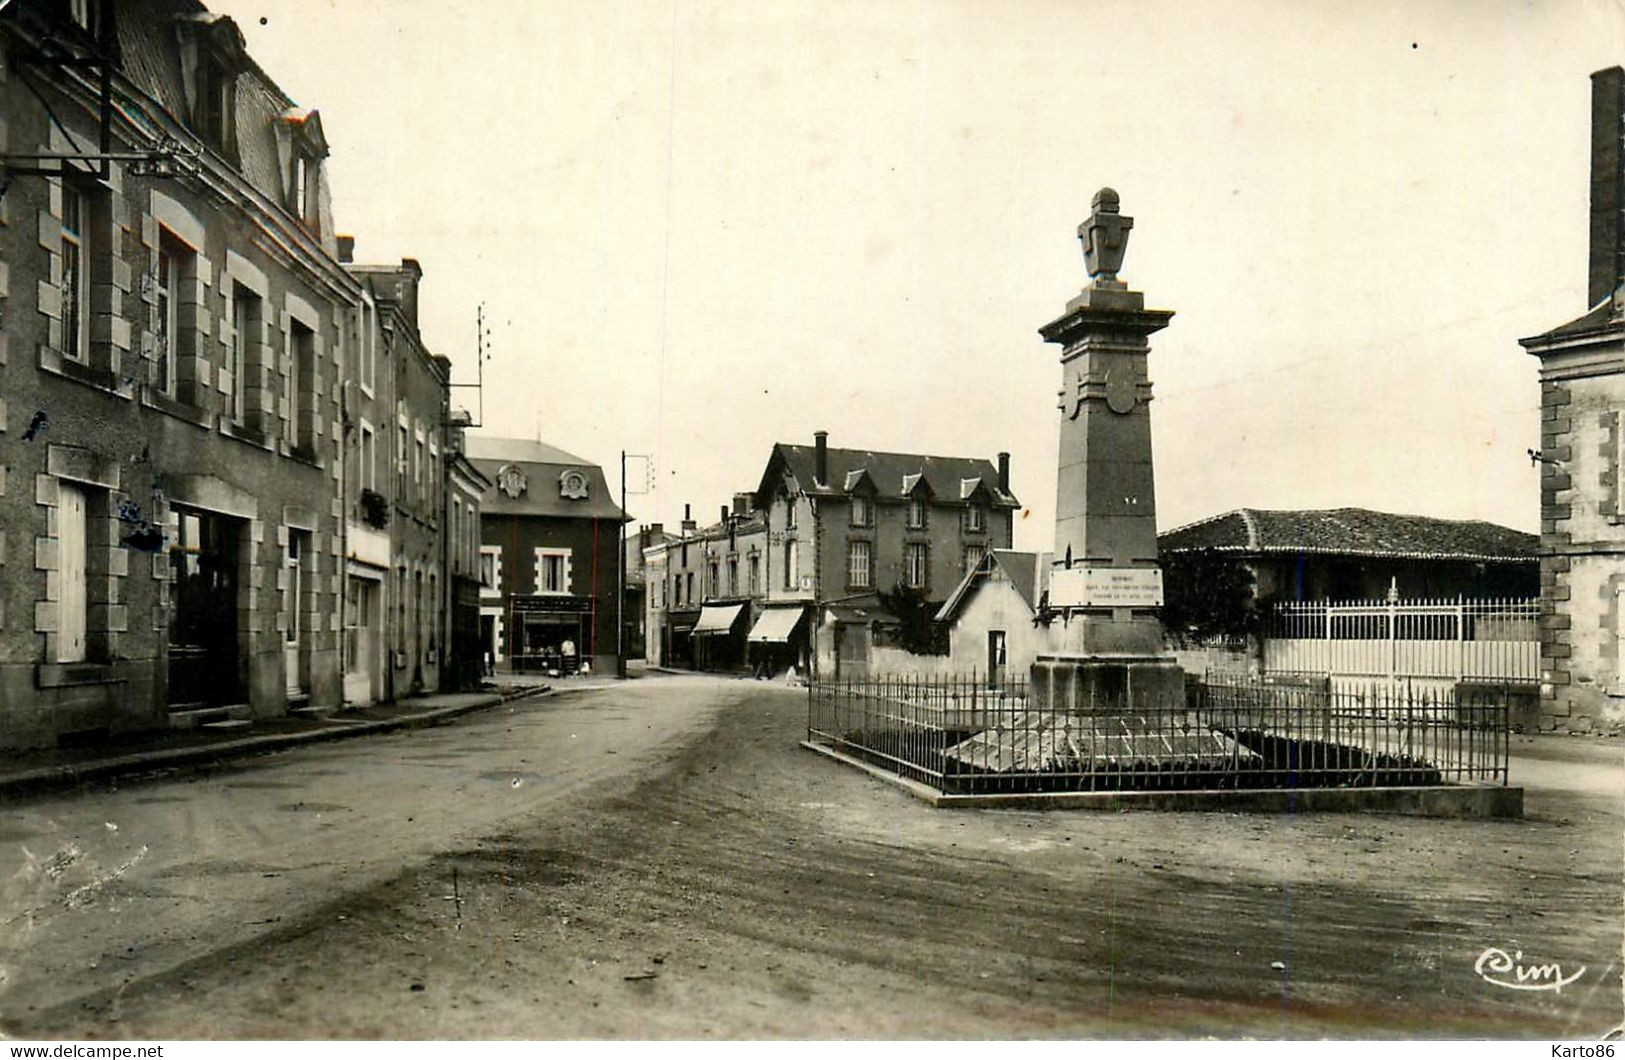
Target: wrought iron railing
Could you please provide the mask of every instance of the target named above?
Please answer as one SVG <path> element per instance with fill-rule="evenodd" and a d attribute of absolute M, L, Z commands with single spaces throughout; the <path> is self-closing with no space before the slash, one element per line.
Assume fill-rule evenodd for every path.
<path fill-rule="evenodd" d="M 817 681 L 809 685 L 808 741 L 947 793 L 1127 790 L 1221 790 L 1507 784 L 1508 694 L 1446 694 L 1377 688 L 1356 692 L 1209 681 L 1187 685 L 1184 700 L 1156 703 L 1095 702 L 1074 706 L 1039 704 L 1024 678 L 990 684 L 980 678 L 877 678 L 860 681 Z"/>

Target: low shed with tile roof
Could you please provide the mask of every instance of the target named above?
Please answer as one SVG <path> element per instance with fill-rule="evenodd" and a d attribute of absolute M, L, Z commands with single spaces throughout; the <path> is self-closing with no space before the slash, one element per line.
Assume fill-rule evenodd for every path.
<path fill-rule="evenodd" d="M 1286 600 L 1346 600 L 1382 598 L 1394 590 L 1402 598 L 1448 598 L 1533 597 L 1539 593 L 1538 536 L 1488 522 L 1387 513 L 1355 508 L 1320 510 L 1275 510 L 1240 508 L 1162 533 L 1157 541 L 1161 557 L 1207 554 L 1237 557 L 1253 571 L 1258 598 Z"/>

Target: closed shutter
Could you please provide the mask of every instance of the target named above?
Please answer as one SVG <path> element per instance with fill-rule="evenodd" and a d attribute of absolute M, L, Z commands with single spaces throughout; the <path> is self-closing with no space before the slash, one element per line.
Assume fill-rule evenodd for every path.
<path fill-rule="evenodd" d="M 86 531 L 85 494 L 82 488 L 59 482 L 58 497 L 58 562 L 57 567 L 59 591 L 57 662 L 76 662 L 85 660 L 86 608 Z"/>

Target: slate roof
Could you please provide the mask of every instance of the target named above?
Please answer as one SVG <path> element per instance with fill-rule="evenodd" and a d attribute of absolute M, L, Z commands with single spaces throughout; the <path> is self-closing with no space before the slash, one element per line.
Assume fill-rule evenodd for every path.
<path fill-rule="evenodd" d="M 120 72 L 181 124 L 191 126 L 176 31 L 177 23 L 216 26 L 233 21 L 227 16 L 211 12 L 199 0 L 118 0 L 117 34 L 121 57 Z M 286 178 L 277 143 L 276 124 L 299 105 L 245 52 L 245 69 L 236 77 L 235 116 L 238 158 L 234 168 L 257 189 L 280 204 L 287 197 Z M 336 255 L 330 188 L 325 167 L 318 167 L 316 208 L 320 216 L 320 239 L 328 255 Z M 319 27 L 315 19 L 306 17 L 313 32 Z"/>
<path fill-rule="evenodd" d="M 1035 611 L 1047 590 L 1053 561 L 1053 553 L 1036 553 L 995 549 L 988 552 L 988 560 L 964 577 L 934 617 L 939 621 L 950 621 L 962 605 L 968 602 L 987 575 L 989 563 L 997 564 L 1029 608 Z"/>
<path fill-rule="evenodd" d="M 513 515 L 631 521 L 613 500 L 602 467 L 539 441 L 499 438 L 470 434 L 465 440 L 465 453 L 469 460 L 493 484 L 481 497 L 481 514 Z M 497 487 L 499 469 L 509 464 L 518 465 L 527 479 L 527 491 L 517 498 L 510 498 Z M 588 495 L 580 499 L 565 498 L 560 491 L 560 476 L 570 468 L 581 471 L 588 480 Z"/>
<path fill-rule="evenodd" d="M 814 446 L 776 443 L 757 491 L 760 498 L 770 497 L 777 484 L 780 467 L 790 473 L 807 496 L 844 496 L 866 478 L 873 483 L 877 497 L 903 499 L 923 480 L 937 502 L 957 503 L 968 499 L 978 483 L 986 491 L 990 505 L 999 508 L 1017 508 L 1021 506 L 1013 494 L 999 491 L 997 467 L 988 459 L 884 452 L 828 447 L 828 483 L 817 483 L 815 476 L 816 450 Z"/>
<path fill-rule="evenodd" d="M 1580 317 L 1570 321 L 1539 335 L 1519 340 L 1526 349 L 1563 339 L 1621 331 L 1625 325 L 1617 316 L 1611 299 L 1604 301 Z"/>
<path fill-rule="evenodd" d="M 1350 508 L 1322 510 L 1272 510 L 1241 508 L 1159 534 L 1159 552 L 1167 553 L 1210 549 L 1247 555 L 1302 553 L 1412 559 L 1461 560 L 1484 562 L 1527 562 L 1537 558 L 1539 536 L 1480 520 L 1451 520 Z"/>

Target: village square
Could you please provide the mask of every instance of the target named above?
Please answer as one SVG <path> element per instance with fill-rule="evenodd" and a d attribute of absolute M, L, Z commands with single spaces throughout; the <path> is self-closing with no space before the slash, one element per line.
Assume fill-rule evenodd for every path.
<path fill-rule="evenodd" d="M 1042 20 L 944 5 L 916 25 L 881 6 L 821 21 L 806 11 L 508 5 L 444 15 L 447 54 L 489 60 L 479 91 L 436 95 L 421 10 L 156 0 L 12 0 L 0 14 L 0 1034 L 19 1039 L 455 1039 L 1602 1038 L 1625 1024 L 1621 852 L 1625 800 L 1625 68 L 1557 62 L 1567 109 L 1538 115 L 1577 145 L 1537 188 L 1454 161 L 1436 207 L 1503 218 L 1509 194 L 1566 219 L 1564 280 L 1494 311 L 1421 300 L 1401 357 L 1348 304 L 1403 299 L 1471 260 L 1404 244 L 1418 209 L 1385 210 L 1390 163 L 1368 159 L 1360 283 L 1325 301 L 1309 276 L 1339 267 L 1337 220 L 1321 199 L 1261 208 L 1238 175 L 1234 223 L 1194 224 L 1155 166 L 1156 120 L 1124 103 L 1157 46 L 1127 23 L 1079 147 L 1026 145 L 1042 194 L 1013 178 L 995 207 L 982 202 L 984 92 L 876 84 L 1048 51 Z M 1323 16 L 1385 54 L 1348 75 L 1384 107 L 1381 70 L 1438 61 L 1481 77 L 1495 34 L 1572 31 L 1574 11 L 1475 24 L 1446 60 L 1378 16 Z M 497 102 L 531 102 L 499 150 L 436 150 L 439 188 L 409 178 L 423 144 L 507 112 Z M 746 221 L 786 181 L 849 234 L 780 211 L 784 232 Z M 871 172 L 888 108 L 911 93 L 933 103 L 895 119 L 921 139 Z M 610 59 L 621 19 L 665 35 L 664 80 L 647 81 L 647 40 Z M 1265 109 L 1335 124 L 1306 72 Z M 896 265 L 899 202 L 920 238 L 967 251 Z M 1296 326 L 1345 347 L 1271 360 L 1272 329 Z M 791 71 L 827 89 L 830 105 L 800 116 Z M 1106 4 L 1063 13 L 1068 28 L 1106 31 Z M 1245 156 L 1242 112 L 1208 148 Z M 1545 227 L 1523 225 L 1512 258 L 1544 253 Z M 843 59 L 833 24 L 880 40 Z M 1395 110 L 1420 143 L 1441 112 Z M 1166 69 L 1199 68 L 1201 47 L 1182 40 Z M 927 134 L 963 92 L 964 124 Z M 927 158 L 939 180 L 891 186 Z M 1488 349 L 1436 337 L 1470 327 Z"/>

